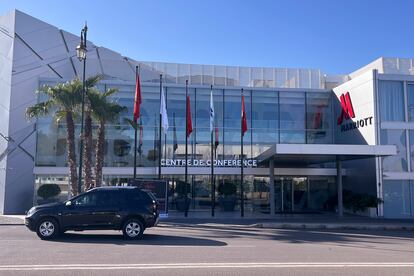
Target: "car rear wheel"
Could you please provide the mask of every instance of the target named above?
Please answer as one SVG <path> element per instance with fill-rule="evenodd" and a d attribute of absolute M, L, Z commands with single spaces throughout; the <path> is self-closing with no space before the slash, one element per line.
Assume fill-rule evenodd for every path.
<path fill-rule="evenodd" d="M 123 229 L 123 234 L 126 239 L 138 239 L 142 238 L 144 230 L 144 227 L 141 221 L 138 219 L 132 218 L 134 219 L 129 219 L 124 225 L 122 231 Z"/>
<path fill-rule="evenodd" d="M 39 237 L 44 240 L 49 240 L 55 238 L 59 233 L 59 226 L 56 220 L 52 218 L 47 218 L 40 220 L 37 227 L 36 232 Z"/>

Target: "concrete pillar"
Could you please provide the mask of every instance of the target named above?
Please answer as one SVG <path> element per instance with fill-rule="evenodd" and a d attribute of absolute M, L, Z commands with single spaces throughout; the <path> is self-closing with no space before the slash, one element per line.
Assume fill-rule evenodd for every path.
<path fill-rule="evenodd" d="M 342 162 L 339 157 L 338 155 L 336 158 L 337 177 L 338 203 L 338 217 L 343 217 L 343 197 L 342 178 Z"/>
<path fill-rule="evenodd" d="M 274 216 L 275 214 L 275 195 L 274 176 L 274 161 L 272 158 L 269 162 L 269 176 L 270 194 L 269 198 L 270 202 L 270 216 Z"/>

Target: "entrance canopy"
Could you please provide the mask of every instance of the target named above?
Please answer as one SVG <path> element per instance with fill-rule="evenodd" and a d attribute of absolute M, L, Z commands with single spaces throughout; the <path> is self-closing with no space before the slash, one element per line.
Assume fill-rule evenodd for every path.
<path fill-rule="evenodd" d="M 397 149 L 395 145 L 359 145 L 337 144 L 276 144 L 258 156 L 258 163 L 261 165 L 267 165 L 272 159 L 275 165 L 280 165 L 284 166 L 295 165 L 295 166 L 302 165 L 317 164 L 331 162 L 335 162 L 338 157 L 341 161 L 379 157 L 383 157 L 397 154 Z"/>
<path fill-rule="evenodd" d="M 293 164 L 296 166 L 332 162 L 336 162 L 337 176 L 338 206 L 338 216 L 343 217 L 343 201 L 342 170 L 342 161 L 377 157 L 395 155 L 397 150 L 395 145 L 377 145 L 373 146 L 367 145 L 349 145 L 327 144 L 276 144 L 267 150 L 258 157 L 259 164 L 264 165 L 268 165 L 269 171 L 270 183 L 274 183 L 274 165 L 283 166 Z M 271 214 L 275 214 L 274 185 L 270 185 L 270 208 Z"/>

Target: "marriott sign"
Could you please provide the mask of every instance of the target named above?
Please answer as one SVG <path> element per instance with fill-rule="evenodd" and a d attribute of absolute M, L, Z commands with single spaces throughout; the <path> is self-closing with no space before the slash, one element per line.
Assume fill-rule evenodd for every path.
<path fill-rule="evenodd" d="M 362 128 L 369 125 L 372 125 L 373 121 L 373 116 L 363 118 L 354 120 L 350 122 L 346 122 L 347 121 L 356 117 L 349 92 L 344 93 L 346 94 L 341 94 L 340 98 L 341 110 L 340 114 L 337 120 L 337 125 L 341 127 L 341 132 L 349 131 L 355 129 Z M 345 123 L 344 124 L 344 119 L 345 119 Z"/>

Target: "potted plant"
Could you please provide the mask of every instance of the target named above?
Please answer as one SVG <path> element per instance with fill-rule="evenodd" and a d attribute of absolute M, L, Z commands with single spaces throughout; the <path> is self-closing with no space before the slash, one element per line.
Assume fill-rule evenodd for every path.
<path fill-rule="evenodd" d="M 371 217 L 377 217 L 377 206 L 383 201 L 375 196 L 363 193 L 354 193 L 348 190 L 344 190 L 344 207 L 350 210 L 356 214 L 365 215 Z"/>
<path fill-rule="evenodd" d="M 38 201 L 39 204 L 43 204 L 52 202 L 57 201 L 53 199 L 62 192 L 61 191 L 60 187 L 56 184 L 45 184 L 41 186 L 40 186 L 37 192 L 37 195 L 43 199 Z"/>
<path fill-rule="evenodd" d="M 220 207 L 222 211 L 234 211 L 236 203 L 236 196 L 237 188 L 235 183 L 231 181 L 226 181 L 225 179 L 224 183 L 221 183 L 218 188 L 219 196 L 219 201 Z"/>
<path fill-rule="evenodd" d="M 183 212 L 189 209 L 190 203 L 190 199 L 187 194 L 190 190 L 190 186 L 189 184 L 184 182 L 185 181 L 176 180 L 175 195 L 175 202 L 177 211 Z"/>

